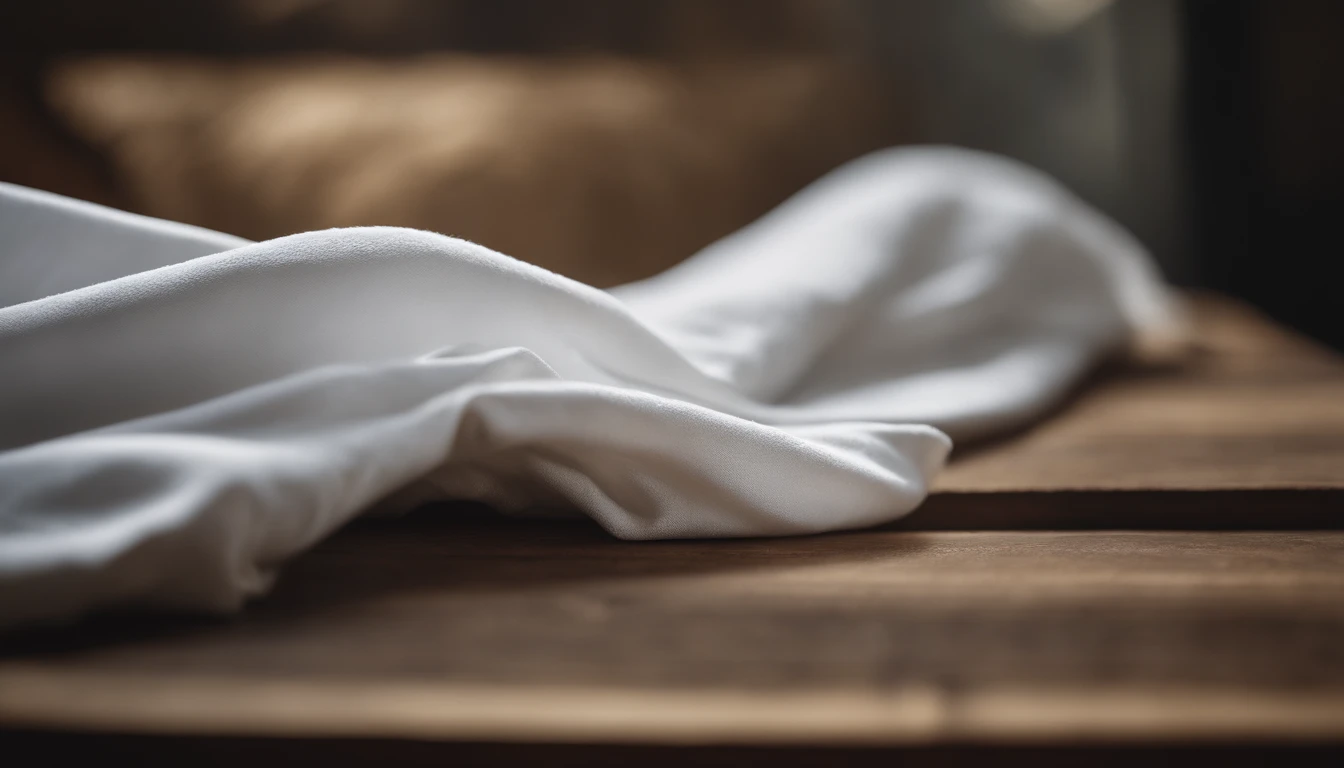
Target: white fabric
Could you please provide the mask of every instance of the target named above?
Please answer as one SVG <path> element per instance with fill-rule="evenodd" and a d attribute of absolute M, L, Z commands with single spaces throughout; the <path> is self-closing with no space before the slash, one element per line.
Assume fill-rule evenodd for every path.
<path fill-rule="evenodd" d="M 982 436 L 1035 419 L 1099 358 L 1139 332 L 1173 323 L 1169 298 L 1143 250 L 1116 226 L 1041 176 L 1007 161 L 952 149 L 901 149 L 875 154 L 838 169 L 759 221 L 655 278 L 605 293 L 464 241 L 412 229 L 362 228 L 305 233 L 256 244 L 9 186 L 0 191 L 0 345 L 0 619 L 9 624 L 74 616 L 92 609 L 129 603 L 227 612 L 267 587 L 279 565 L 373 504 L 399 509 L 429 498 L 478 498 L 506 510 L 579 509 L 621 538 L 786 535 L 870 525 L 902 516 L 920 503 L 955 439 Z"/>

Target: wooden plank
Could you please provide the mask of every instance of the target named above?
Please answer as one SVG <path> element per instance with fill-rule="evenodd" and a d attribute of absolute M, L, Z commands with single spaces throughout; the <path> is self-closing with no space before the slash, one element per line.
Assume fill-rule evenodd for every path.
<path fill-rule="evenodd" d="M 1237 305 L 1208 299 L 1197 302 L 1202 351 L 1178 368 L 1103 376 L 1049 422 L 1008 442 L 962 451 L 928 504 L 903 524 L 877 530 L 789 540 L 620 543 L 589 525 L 508 521 L 450 504 L 398 521 L 361 523 L 289 566 L 275 593 L 232 621 L 107 618 L 63 630 L 0 639 L 0 726 L 73 732 L 240 737 L 418 739 L 512 743 L 819 745 L 844 748 L 981 744 L 1344 743 L 1344 531 L 939 531 L 908 528 L 1290 528 L 1338 526 L 1344 483 L 1344 368 L 1337 357 L 1266 323 Z"/>
<path fill-rule="evenodd" d="M 937 484 L 934 498 L 899 526 L 908 529 L 1159 527 L 1163 528 L 1334 528 L 1344 521 L 1344 358 L 1273 325 L 1248 307 L 1226 299 L 1203 295 L 1191 301 L 1196 341 L 1190 354 L 1177 364 L 1155 368 L 1107 369 L 1085 385 L 1069 404 L 1031 430 L 991 444 L 959 448 Z"/>
<path fill-rule="evenodd" d="M 94 761 L 115 765 L 216 766 L 260 765 L 383 766 L 547 766 L 551 768 L 612 768 L 682 766 L 701 768 L 740 768 L 745 765 L 778 768 L 892 768 L 981 768 L 987 764 L 1000 768 L 1087 768 L 1217 766 L 1221 768 L 1253 768 L 1297 766 L 1336 768 L 1344 762 L 1344 750 L 1328 745 L 1076 745 L 854 746 L 757 746 L 474 742 L 345 737 L 341 738 L 144 736 L 121 734 L 32 731 L 4 736 L 2 745 L 14 754 L 40 754 L 48 765 L 82 765 Z"/>
<path fill-rule="evenodd" d="M 1192 302 L 1197 344 L 1185 361 L 1165 368 L 1112 370 L 1088 383 L 1066 408 L 1030 431 L 993 445 L 966 449 L 940 478 L 938 490 L 953 492 L 991 492 L 1089 490 L 1171 490 L 1344 489 L 1344 359 L 1268 323 L 1247 307 L 1227 300 L 1204 297 Z"/>
<path fill-rule="evenodd" d="M 292 566 L 275 593 L 233 622 L 109 622 L 11 640 L 0 665 L 0 719 L 5 725 L 150 733 L 427 738 L 506 741 L 758 744 L 899 744 L 1202 740 L 1321 741 L 1344 732 L 1344 532 L 864 532 L 787 540 L 620 543 L 587 525 L 509 522 L 444 511 L 397 523 L 367 524 L 338 536 Z"/>

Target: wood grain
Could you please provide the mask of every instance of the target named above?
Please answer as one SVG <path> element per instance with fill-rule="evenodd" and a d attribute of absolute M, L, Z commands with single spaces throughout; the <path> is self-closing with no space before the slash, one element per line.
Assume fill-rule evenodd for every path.
<path fill-rule="evenodd" d="M 1111 371 L 1088 383 L 1062 411 L 1030 431 L 994 445 L 965 450 L 939 479 L 938 489 L 950 492 L 1100 490 L 1235 490 L 1344 488 L 1344 358 L 1273 326 L 1244 305 L 1205 296 L 1192 302 L 1196 345 L 1182 362 L 1165 367 Z"/>
<path fill-rule="evenodd" d="M 1344 533 L 1048 532 L 864 532 L 791 540 L 619 543 L 587 525 L 512 522 L 442 514 L 349 530 L 294 564 L 274 595 L 231 622 L 119 622 L 14 640 L 0 669 L 0 719 L 14 725 L 189 733 L 334 735 L 676 743 L 923 743 L 966 740 L 1101 739 L 1320 739 L 1344 733 Z"/>
<path fill-rule="evenodd" d="M 1224 302 L 1199 304 L 1204 355 L 1178 369 L 1105 378 L 1044 426 L 1009 442 L 976 448 L 957 460 L 929 505 L 902 526 L 801 539 L 622 543 L 589 524 L 508 520 L 463 505 L 442 505 L 399 520 L 358 523 L 290 565 L 274 593 L 230 621 L 121 616 L 0 640 L 0 728 L 91 734 L 457 742 L 937 749 L 977 745 L 1344 744 L 1344 530 L 1267 530 L 1337 524 L 1344 478 L 1344 427 L 1338 395 L 1344 376 L 1338 359 Z M 1139 530 L 1184 527 L 1246 530 Z M 926 530 L 978 526 L 999 530 Z"/>
<path fill-rule="evenodd" d="M 1103 370 L 1054 416 L 1027 432 L 990 444 L 957 448 L 952 462 L 936 483 L 936 497 L 901 523 L 901 527 L 930 529 L 1015 528 L 1336 528 L 1344 522 L 1344 358 L 1278 327 L 1244 305 L 1214 296 L 1199 296 L 1190 301 L 1194 343 L 1190 354 L 1174 365 Z"/>

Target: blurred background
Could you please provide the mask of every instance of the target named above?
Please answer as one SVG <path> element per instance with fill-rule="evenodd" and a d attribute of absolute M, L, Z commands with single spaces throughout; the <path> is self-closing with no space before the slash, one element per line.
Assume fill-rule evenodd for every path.
<path fill-rule="evenodd" d="M 1344 326 L 1328 271 L 1339 250 L 1334 228 L 1344 177 L 1344 57 L 1336 40 L 1344 26 L 1344 3 L 1333 0 L 172 0 L 47 0 L 3 3 L 0 21 L 0 179 L 258 239 L 322 227 L 372 224 L 414 226 L 461 236 L 587 282 L 607 286 L 653 274 L 749 221 L 838 164 L 878 147 L 908 143 L 951 143 L 999 152 L 1042 168 L 1126 225 L 1150 247 L 1173 282 L 1231 292 L 1322 341 L 1344 348 Z"/>

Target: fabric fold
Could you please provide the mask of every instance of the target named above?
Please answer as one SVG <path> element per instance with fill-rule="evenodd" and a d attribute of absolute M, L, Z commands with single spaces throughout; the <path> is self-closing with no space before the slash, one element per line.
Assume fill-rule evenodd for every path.
<path fill-rule="evenodd" d="M 836 170 L 763 219 L 653 279 L 603 292 L 461 240 L 411 229 L 363 228 L 305 233 L 256 244 L 10 187 L 0 187 L 0 271 L 13 304 L 0 311 L 0 620 L 9 625 L 76 616 L 105 606 L 146 605 L 229 611 L 269 586 L 279 566 L 361 512 L 440 499 L 476 499 L 510 511 L 577 510 L 621 538 L 788 535 L 871 525 L 905 515 L 921 502 L 955 439 L 980 437 L 1036 419 L 1101 358 L 1140 334 L 1176 323 L 1172 302 L 1144 251 L 1125 232 L 1048 180 L 1009 161 L 960 150 L 911 148 L 878 153 Z"/>

